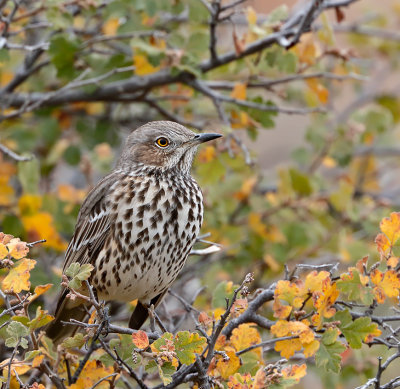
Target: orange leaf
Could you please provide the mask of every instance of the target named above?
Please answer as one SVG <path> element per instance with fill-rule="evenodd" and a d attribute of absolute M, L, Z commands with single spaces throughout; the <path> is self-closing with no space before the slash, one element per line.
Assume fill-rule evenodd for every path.
<path fill-rule="evenodd" d="M 388 250 L 390 249 L 391 245 L 387 237 L 382 233 L 380 233 L 376 236 L 375 241 L 378 251 L 381 255 L 385 255 Z"/>
<path fill-rule="evenodd" d="M 384 273 L 376 269 L 371 272 L 370 279 L 376 286 L 374 289 L 375 295 L 378 301 L 379 302 L 383 302 L 386 296 L 390 298 L 399 297 L 400 282 L 399 278 L 397 274 L 394 270 L 389 270 Z M 381 299 L 383 295 L 383 300 Z"/>
<path fill-rule="evenodd" d="M 102 26 L 102 30 L 105 35 L 115 35 L 119 26 L 119 19 L 117 18 L 109 18 L 106 23 Z"/>
<path fill-rule="evenodd" d="M 30 280 L 29 282 L 30 275 L 30 271 L 35 267 L 36 261 L 28 258 L 24 258 L 18 262 L 10 271 L 8 275 L 3 279 L 2 285 L 5 290 L 11 290 L 17 294 L 23 290 L 30 290 Z"/>
<path fill-rule="evenodd" d="M 282 369 L 282 373 L 284 378 L 288 378 L 295 379 L 298 383 L 300 379 L 306 375 L 306 364 L 301 364 L 303 365 L 293 365 Z"/>
<path fill-rule="evenodd" d="M 231 93 L 231 97 L 240 100 L 244 100 L 246 99 L 247 91 L 247 85 L 244 83 L 236 83 Z"/>
<path fill-rule="evenodd" d="M 149 345 L 149 340 L 147 335 L 144 331 L 140 330 L 135 333 L 132 334 L 132 338 L 133 342 L 137 348 L 142 349 L 146 349 Z"/>
<path fill-rule="evenodd" d="M 36 287 L 35 287 L 33 295 L 29 297 L 29 301 L 31 302 L 44 293 L 48 290 L 54 285 L 52 284 L 48 284 L 44 285 L 40 285 Z"/>
<path fill-rule="evenodd" d="M 296 351 L 300 351 L 302 347 L 302 345 L 299 339 L 291 339 L 287 340 L 284 340 L 276 342 L 275 347 L 276 352 L 280 352 L 281 356 L 287 359 L 294 355 Z"/>

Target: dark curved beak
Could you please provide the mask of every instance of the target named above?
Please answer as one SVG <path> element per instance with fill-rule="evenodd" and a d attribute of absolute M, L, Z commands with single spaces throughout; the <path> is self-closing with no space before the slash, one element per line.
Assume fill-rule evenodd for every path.
<path fill-rule="evenodd" d="M 202 143 L 206 142 L 222 137 L 222 135 L 221 134 L 213 133 L 204 133 L 200 134 L 197 134 L 193 140 L 197 143 Z"/>

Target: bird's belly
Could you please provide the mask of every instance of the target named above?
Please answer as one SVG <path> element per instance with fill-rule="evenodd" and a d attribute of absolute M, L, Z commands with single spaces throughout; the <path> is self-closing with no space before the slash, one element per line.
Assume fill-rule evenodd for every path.
<path fill-rule="evenodd" d="M 123 198 L 120 202 L 118 209 L 119 214 L 125 222 L 116 223 L 114 230 L 106 242 L 95 263 L 95 273 L 92 280 L 100 299 L 108 300 L 129 301 L 136 299 L 147 302 L 167 289 L 175 279 L 182 268 L 199 232 L 202 220 L 202 204 L 194 207 L 190 202 L 168 195 L 168 183 L 158 183 L 155 188 L 147 188 L 146 195 L 141 197 L 141 202 L 137 198 L 137 191 L 135 196 L 127 195 L 128 201 Z"/>

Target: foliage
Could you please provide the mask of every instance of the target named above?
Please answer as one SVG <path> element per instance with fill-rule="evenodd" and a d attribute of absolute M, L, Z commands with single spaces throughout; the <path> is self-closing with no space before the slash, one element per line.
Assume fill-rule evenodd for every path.
<path fill-rule="evenodd" d="M 56 388 L 122 387 L 139 385 L 142 389 L 180 386 L 256 389 L 294 386 L 307 374 L 318 374 L 328 387 L 358 384 L 386 388 L 398 385 L 399 377 L 381 379 L 399 357 L 398 323 L 400 214 L 396 200 L 397 142 L 400 104 L 397 91 L 381 89 L 390 71 L 378 75 L 369 60 L 379 58 L 392 70 L 397 70 L 398 35 L 380 9 L 354 24 L 347 21 L 346 6 L 354 7 L 355 0 L 308 1 L 291 11 L 284 4 L 263 16 L 243 1 L 180 0 L 168 2 L 134 0 L 86 1 L 11 1 L 0 2 L 0 132 L 0 268 L 1 301 L 0 322 L 2 383 L 7 387 L 43 388 L 49 378 Z M 51 284 L 61 285 L 60 263 L 84 197 L 100 176 L 110 170 L 124 131 L 154 119 L 168 119 L 202 130 L 215 126 L 224 136 L 223 141 L 200 149 L 193 171 L 206 197 L 204 230 L 216 244 L 202 238 L 163 306 L 141 332 L 127 329 L 125 319 L 135 303 L 125 305 L 120 316 L 97 300 L 95 294 L 84 296 L 77 291 L 83 283 L 88 287 L 92 266 L 72 264 L 65 272 L 61 284 L 70 289 L 68 298 L 85 298 L 94 305 L 87 323 L 75 323 L 80 330 L 56 348 L 45 335 L 44 326 L 53 319 L 51 303 L 57 294 Z M 307 115 L 306 145 L 293 153 L 294 162 L 267 175 L 258 162 L 251 140 L 268 154 L 271 146 L 262 144 L 266 130 L 273 129 L 284 115 L 297 115 L 291 124 L 298 132 L 303 115 Z M 194 284 L 209 287 L 190 294 Z M 399 8 L 394 5 L 392 18 L 399 18 Z M 347 32 L 349 40 L 338 36 Z"/>

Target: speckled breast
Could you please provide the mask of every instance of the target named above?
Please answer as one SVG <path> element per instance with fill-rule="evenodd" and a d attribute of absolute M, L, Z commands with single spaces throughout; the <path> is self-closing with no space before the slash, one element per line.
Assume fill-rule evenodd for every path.
<path fill-rule="evenodd" d="M 107 300 L 116 299 L 126 301 L 138 299 L 146 303 L 169 287 L 181 270 L 200 230 L 203 217 L 202 193 L 194 179 L 190 175 L 159 174 L 153 175 L 126 176 L 119 190 L 111 190 L 112 196 L 107 200 L 112 208 L 112 223 L 110 235 L 95 262 L 95 273 L 93 279 L 99 298 Z"/>

